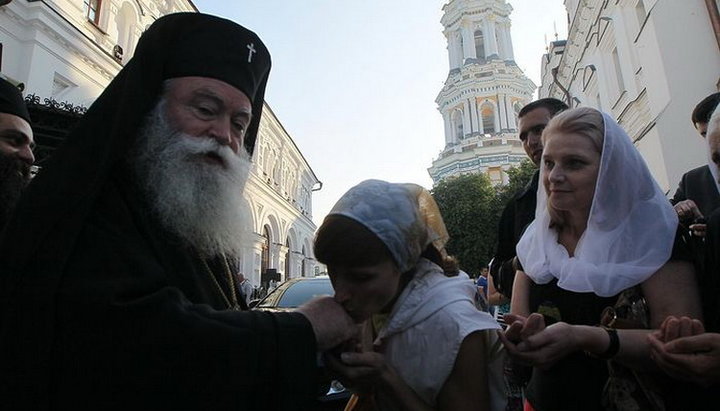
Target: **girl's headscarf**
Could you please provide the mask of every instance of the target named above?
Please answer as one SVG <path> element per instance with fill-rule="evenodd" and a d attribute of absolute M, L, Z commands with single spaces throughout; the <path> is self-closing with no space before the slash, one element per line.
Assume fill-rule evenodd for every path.
<path fill-rule="evenodd" d="M 331 210 L 329 215 L 340 215 L 353 219 L 367 228 L 379 238 L 387 247 L 401 272 L 407 272 L 416 265 L 423 251 L 431 244 L 442 254 L 448 235 L 437 205 L 429 192 L 420 186 L 413 184 L 399 184 L 376 180 L 366 180 L 352 188 L 342 196 Z"/>

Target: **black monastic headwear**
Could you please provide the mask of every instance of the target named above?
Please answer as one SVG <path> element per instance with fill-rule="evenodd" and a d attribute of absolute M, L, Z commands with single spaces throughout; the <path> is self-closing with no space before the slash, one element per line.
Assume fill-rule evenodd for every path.
<path fill-rule="evenodd" d="M 241 90 L 252 101 L 253 117 L 245 136 L 245 148 L 252 154 L 259 126 L 265 88 L 271 64 L 268 51 L 257 35 L 229 20 L 198 13 L 178 13 L 162 17 L 150 26 L 140 39 L 132 58 L 91 106 L 61 147 L 55 152 L 23 195 L 11 220 L 0 239 L 4 252 L 4 270 L 19 271 L 31 260 L 48 269 L 37 281 L 44 282 L 44 289 L 52 290 L 60 279 L 56 276 L 61 272 L 86 218 L 107 181 L 126 167 L 128 154 L 145 119 L 159 100 L 164 80 L 185 76 L 200 76 L 221 80 Z M 12 293 L 11 285 L 3 290 Z M 33 281 L 26 277 L 23 281 Z"/>
<path fill-rule="evenodd" d="M 30 124 L 30 116 L 26 105 L 19 89 L 9 82 L 1 78 L 0 79 L 0 113 L 5 113 L 15 115 L 22 118 Z"/>

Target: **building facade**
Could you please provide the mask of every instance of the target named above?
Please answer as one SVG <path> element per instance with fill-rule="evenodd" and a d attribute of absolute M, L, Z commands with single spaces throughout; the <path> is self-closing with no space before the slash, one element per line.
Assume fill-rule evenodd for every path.
<path fill-rule="evenodd" d="M 510 15 L 512 8 L 505 0 L 452 0 L 443 7 L 444 14 L 441 20 L 448 43 L 449 71 L 446 81 L 436 100 L 444 121 L 445 146 L 428 170 L 435 184 L 445 178 L 463 174 L 485 172 L 494 184 L 502 184 L 508 180 L 504 171 L 520 162 L 527 157 L 517 136 L 517 112 L 531 100 L 535 86 L 518 67 L 514 60 Z"/>
<path fill-rule="evenodd" d="M 197 13 L 197 9 L 190 0 L 14 0 L 0 7 L 0 74 L 12 82 L 23 85 L 25 95 L 33 95 L 38 102 L 47 99 L 65 102 L 75 106 L 89 106 L 131 57 L 140 35 L 155 20 L 165 14 L 184 11 Z M 246 186 L 247 216 L 251 225 L 245 251 L 239 261 L 241 270 L 254 285 L 260 285 L 261 274 L 270 270 L 280 274 L 280 279 L 314 275 L 316 265 L 311 246 L 316 227 L 312 221 L 312 192 L 322 186 L 302 154 L 266 103 L 261 122 L 250 177 Z"/>
<path fill-rule="evenodd" d="M 555 97 L 568 101 L 571 106 L 591 106 L 610 113 L 626 130 L 645 159 L 651 171 L 662 188 L 673 193 L 683 173 L 708 161 L 705 143 L 695 130 L 690 118 L 694 106 L 706 96 L 718 90 L 720 75 L 720 34 L 713 30 L 713 20 L 720 31 L 720 19 L 717 14 L 718 0 L 565 0 L 569 21 L 567 41 L 552 42 L 542 60 L 542 84 L 539 91 L 539 97 Z"/>

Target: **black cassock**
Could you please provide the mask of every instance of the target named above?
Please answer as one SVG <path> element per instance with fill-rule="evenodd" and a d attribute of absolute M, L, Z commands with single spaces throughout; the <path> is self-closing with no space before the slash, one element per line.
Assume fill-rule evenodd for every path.
<path fill-rule="evenodd" d="M 228 409 L 305 409 L 315 390 L 315 348 L 313 331 L 301 314 L 275 314 L 227 310 L 224 300 L 208 277 L 209 273 L 194 255 L 173 244 L 136 204 L 127 201 L 128 185 L 115 181 L 103 193 L 79 236 L 76 247 L 67 262 L 52 306 L 42 303 L 43 312 L 25 302 L 9 309 L 10 328 L 17 334 L 4 336 L 2 362 L 13 391 L 3 402 L 16 398 L 26 405 L 45 398 L 59 409 Z M 215 277 L 227 293 L 229 289 L 222 274 Z M 37 326 L 49 322 L 52 331 Z M 37 387 L 38 380 L 50 385 Z M 47 358 L 41 353 L 49 349 Z"/>
<path fill-rule="evenodd" d="M 246 136 L 245 147 L 252 154 L 271 58 L 256 35 L 229 21 L 192 12 L 162 17 L 141 38 L 134 56 L 91 107 L 64 144 L 27 189 L 0 241 L 0 409 L 105 410 L 278 410 L 312 409 L 309 403 L 316 393 L 316 346 L 311 324 L 301 315 L 230 311 L 197 255 L 181 246 L 154 224 L 128 176 L 128 156 L 141 122 L 158 100 L 164 79 L 194 75 L 220 79 L 242 90 L 253 102 L 253 120 Z M 219 285 L 230 293 L 223 276 L 216 275 Z M 245 45 L 253 45 L 252 63 Z"/>

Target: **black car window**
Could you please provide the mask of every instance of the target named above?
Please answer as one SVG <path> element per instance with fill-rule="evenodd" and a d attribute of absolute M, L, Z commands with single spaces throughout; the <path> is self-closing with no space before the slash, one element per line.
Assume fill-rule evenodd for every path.
<path fill-rule="evenodd" d="M 277 305 L 280 308 L 293 308 L 301 305 L 316 296 L 327 295 L 331 296 L 334 295 L 334 291 L 329 280 L 307 280 L 303 281 L 299 281 L 293 284 L 285 291 Z"/>

